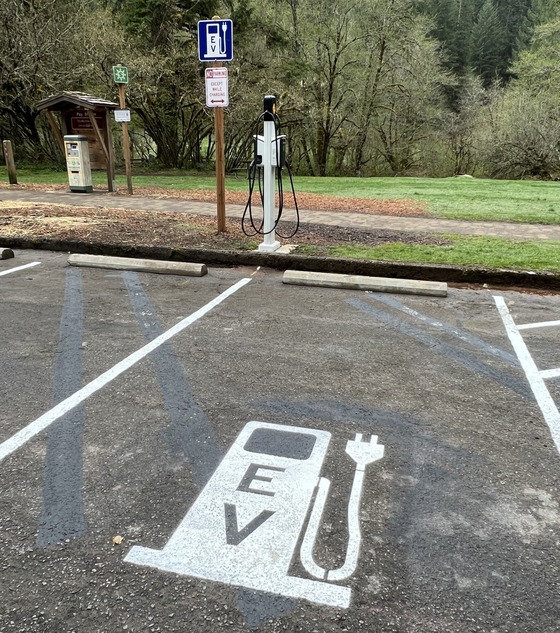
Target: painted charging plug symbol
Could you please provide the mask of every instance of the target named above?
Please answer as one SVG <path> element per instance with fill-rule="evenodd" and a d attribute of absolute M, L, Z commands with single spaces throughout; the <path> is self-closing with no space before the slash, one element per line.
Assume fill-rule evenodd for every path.
<path fill-rule="evenodd" d="M 338 581 L 346 579 L 352 575 L 356 569 L 360 552 L 361 534 L 359 517 L 365 470 L 367 465 L 382 458 L 384 454 L 384 446 L 377 444 L 377 436 L 371 436 L 369 443 L 362 441 L 362 434 L 356 434 L 356 438 L 347 442 L 346 453 L 353 459 L 356 464 L 355 472 L 348 505 L 348 526 L 349 538 L 345 562 L 339 569 L 327 570 L 315 564 L 313 557 L 313 548 L 330 487 L 330 480 L 321 477 L 318 486 L 315 501 L 309 522 L 300 551 L 301 561 L 305 569 L 313 576 L 331 581 Z"/>
<path fill-rule="evenodd" d="M 327 571 L 314 562 L 313 549 L 331 483 L 320 475 L 331 436 L 327 431 L 252 421 L 246 425 L 162 551 L 133 546 L 125 561 L 177 573 L 346 609 L 350 605 L 351 588 L 330 583 L 349 578 L 357 568 L 361 541 L 359 513 L 366 466 L 382 458 L 384 449 L 375 436 L 363 442 L 361 433 L 347 443 L 346 451 L 356 465 L 348 507 L 349 540 L 344 564 L 338 569 Z M 314 579 L 288 575 L 300 541 L 300 560 L 305 569 Z"/>

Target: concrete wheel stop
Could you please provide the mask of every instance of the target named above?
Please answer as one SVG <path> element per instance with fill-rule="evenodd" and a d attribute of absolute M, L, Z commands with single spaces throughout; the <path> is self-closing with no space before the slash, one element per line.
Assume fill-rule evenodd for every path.
<path fill-rule="evenodd" d="M 291 270 L 286 270 L 283 276 L 283 283 L 295 285 L 350 289 L 407 294 L 414 294 L 443 297 L 447 297 L 447 283 L 405 279 L 398 279 L 329 273 L 322 273 Z"/>
<path fill-rule="evenodd" d="M 71 254 L 68 259 L 69 265 L 74 266 L 127 270 L 160 274 L 165 274 L 200 277 L 207 274 L 207 268 L 205 264 L 142 259 L 82 254 Z"/>

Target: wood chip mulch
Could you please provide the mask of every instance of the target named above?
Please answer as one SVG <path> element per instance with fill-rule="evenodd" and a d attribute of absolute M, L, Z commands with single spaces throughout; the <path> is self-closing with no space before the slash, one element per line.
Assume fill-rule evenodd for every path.
<path fill-rule="evenodd" d="M 227 233 L 217 234 L 215 217 L 170 212 L 99 208 L 74 207 L 60 204 L 5 201 L 0 203 L 0 238 L 18 237 L 63 240 L 130 245 L 161 246 L 176 248 L 192 247 L 226 249 L 253 249 L 263 239 L 259 236 L 245 236 L 238 219 L 227 219 Z M 445 240 L 437 236 L 382 230 L 369 231 L 317 224 L 307 224 L 291 239 L 282 242 L 323 247 L 339 244 L 359 244 L 372 246 L 389 242 L 402 242 L 419 244 L 446 244 Z M 301 196 L 300 207 L 309 210 L 330 210 L 369 213 L 381 213 L 395 215 L 423 215 L 427 213 L 413 201 L 357 200 L 306 194 Z M 214 191 L 165 192 L 161 190 L 137 188 L 134 195 L 144 195 L 213 201 Z M 228 204 L 245 204 L 243 192 L 228 192 Z M 293 223 L 283 221 L 278 228 L 279 236 L 292 233 Z M 47 191 L 46 186 L 18 185 L 21 189 Z M 66 186 L 49 186 L 48 190 L 67 190 Z"/>

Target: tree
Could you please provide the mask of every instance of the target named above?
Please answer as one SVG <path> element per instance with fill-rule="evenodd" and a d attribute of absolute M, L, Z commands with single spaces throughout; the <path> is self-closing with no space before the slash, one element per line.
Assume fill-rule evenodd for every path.
<path fill-rule="evenodd" d="M 4 0 L 0 5 L 0 132 L 2 136 L 14 140 L 18 156 L 38 158 L 53 157 L 54 146 L 49 143 L 49 134 L 45 133 L 34 104 L 58 90 L 85 90 L 102 87 L 110 54 L 121 46 L 122 38 L 109 12 L 86 0 L 77 0 L 71 3 L 67 0 Z"/>
<path fill-rule="evenodd" d="M 524 88 L 531 94 L 539 94 L 546 93 L 555 94 L 560 81 L 560 48 L 558 44 L 560 40 L 560 17 L 536 27 L 530 49 L 522 53 L 512 67 L 512 72 L 517 78 L 515 84 Z"/>
<path fill-rule="evenodd" d="M 481 78 L 473 74 L 465 77 L 459 92 L 460 96 L 455 109 L 444 113 L 442 122 L 441 131 L 452 158 L 452 175 L 472 174 L 476 167 L 478 151 L 477 143 L 478 131 L 481 124 L 481 111 L 488 101 L 489 95 L 484 89 Z"/>
<path fill-rule="evenodd" d="M 546 180 L 554 180 L 560 178 L 560 107 L 541 96 L 532 96 L 522 89 L 511 89 L 505 93 L 501 101 L 499 114 L 494 127 L 488 159 L 491 168 L 490 175 L 494 177 L 517 178 L 531 177 Z"/>
<path fill-rule="evenodd" d="M 383 91 L 383 99 L 376 111 L 373 125 L 379 140 L 378 151 L 387 163 L 394 175 L 403 174 L 419 165 L 421 158 L 421 144 L 430 134 L 440 116 L 443 105 L 443 88 L 453 85 L 453 79 L 442 69 L 439 50 L 435 42 L 427 38 L 427 27 L 423 22 L 418 22 L 409 30 L 406 38 L 397 49 L 391 65 L 391 70 L 387 77 L 387 89 Z"/>
<path fill-rule="evenodd" d="M 539 26 L 535 30 L 530 49 L 522 53 L 512 67 L 512 73 L 516 78 L 505 90 L 500 100 L 500 112 L 493 126 L 492 145 L 489 153 L 494 175 L 510 177 L 536 177 L 544 179 L 556 179 L 560 177 L 560 110 L 557 97 L 557 89 L 560 79 L 560 19 L 556 18 Z"/>
<path fill-rule="evenodd" d="M 485 0 L 479 12 L 472 30 L 472 62 L 474 71 L 480 76 L 485 86 L 489 86 L 495 79 L 503 76 L 508 65 L 508 60 L 506 56 L 506 34 L 496 8 L 491 0 Z"/>
<path fill-rule="evenodd" d="M 279 22 L 286 33 L 287 48 L 281 50 L 278 68 L 285 94 L 283 109 L 291 124 L 291 148 L 295 146 L 298 164 L 307 166 L 307 172 L 317 175 L 346 172 L 359 174 L 370 169 L 375 157 L 390 161 L 395 169 L 403 169 L 399 162 L 404 156 L 403 146 L 412 147 L 405 139 L 418 139 L 425 127 L 427 112 L 440 95 L 439 84 L 442 76 L 436 42 L 427 39 L 427 22 L 413 12 L 410 0 L 379 0 L 374 3 L 358 4 L 350 0 L 327 2 L 323 0 L 280 0 L 274 9 L 283 8 Z M 427 93 L 432 87 L 435 92 L 427 98 Z M 419 89 L 419 82 L 423 83 L 427 90 Z M 300 56 L 295 59 L 296 49 Z M 408 96 L 411 101 L 405 106 Z"/>

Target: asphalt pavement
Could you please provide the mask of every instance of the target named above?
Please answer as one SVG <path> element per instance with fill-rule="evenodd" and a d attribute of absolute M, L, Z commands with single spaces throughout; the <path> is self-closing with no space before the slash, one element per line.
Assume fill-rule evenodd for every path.
<path fill-rule="evenodd" d="M 0 549 L 0 631 L 8 633 L 230 632 L 383 633 L 552 633 L 560 631 L 560 349 L 560 295 L 451 288 L 446 299 L 283 285 L 280 271 L 255 267 L 210 268 L 207 276 L 196 278 L 68 267 L 66 253 L 16 249 L 14 259 L 0 260 Z"/>

